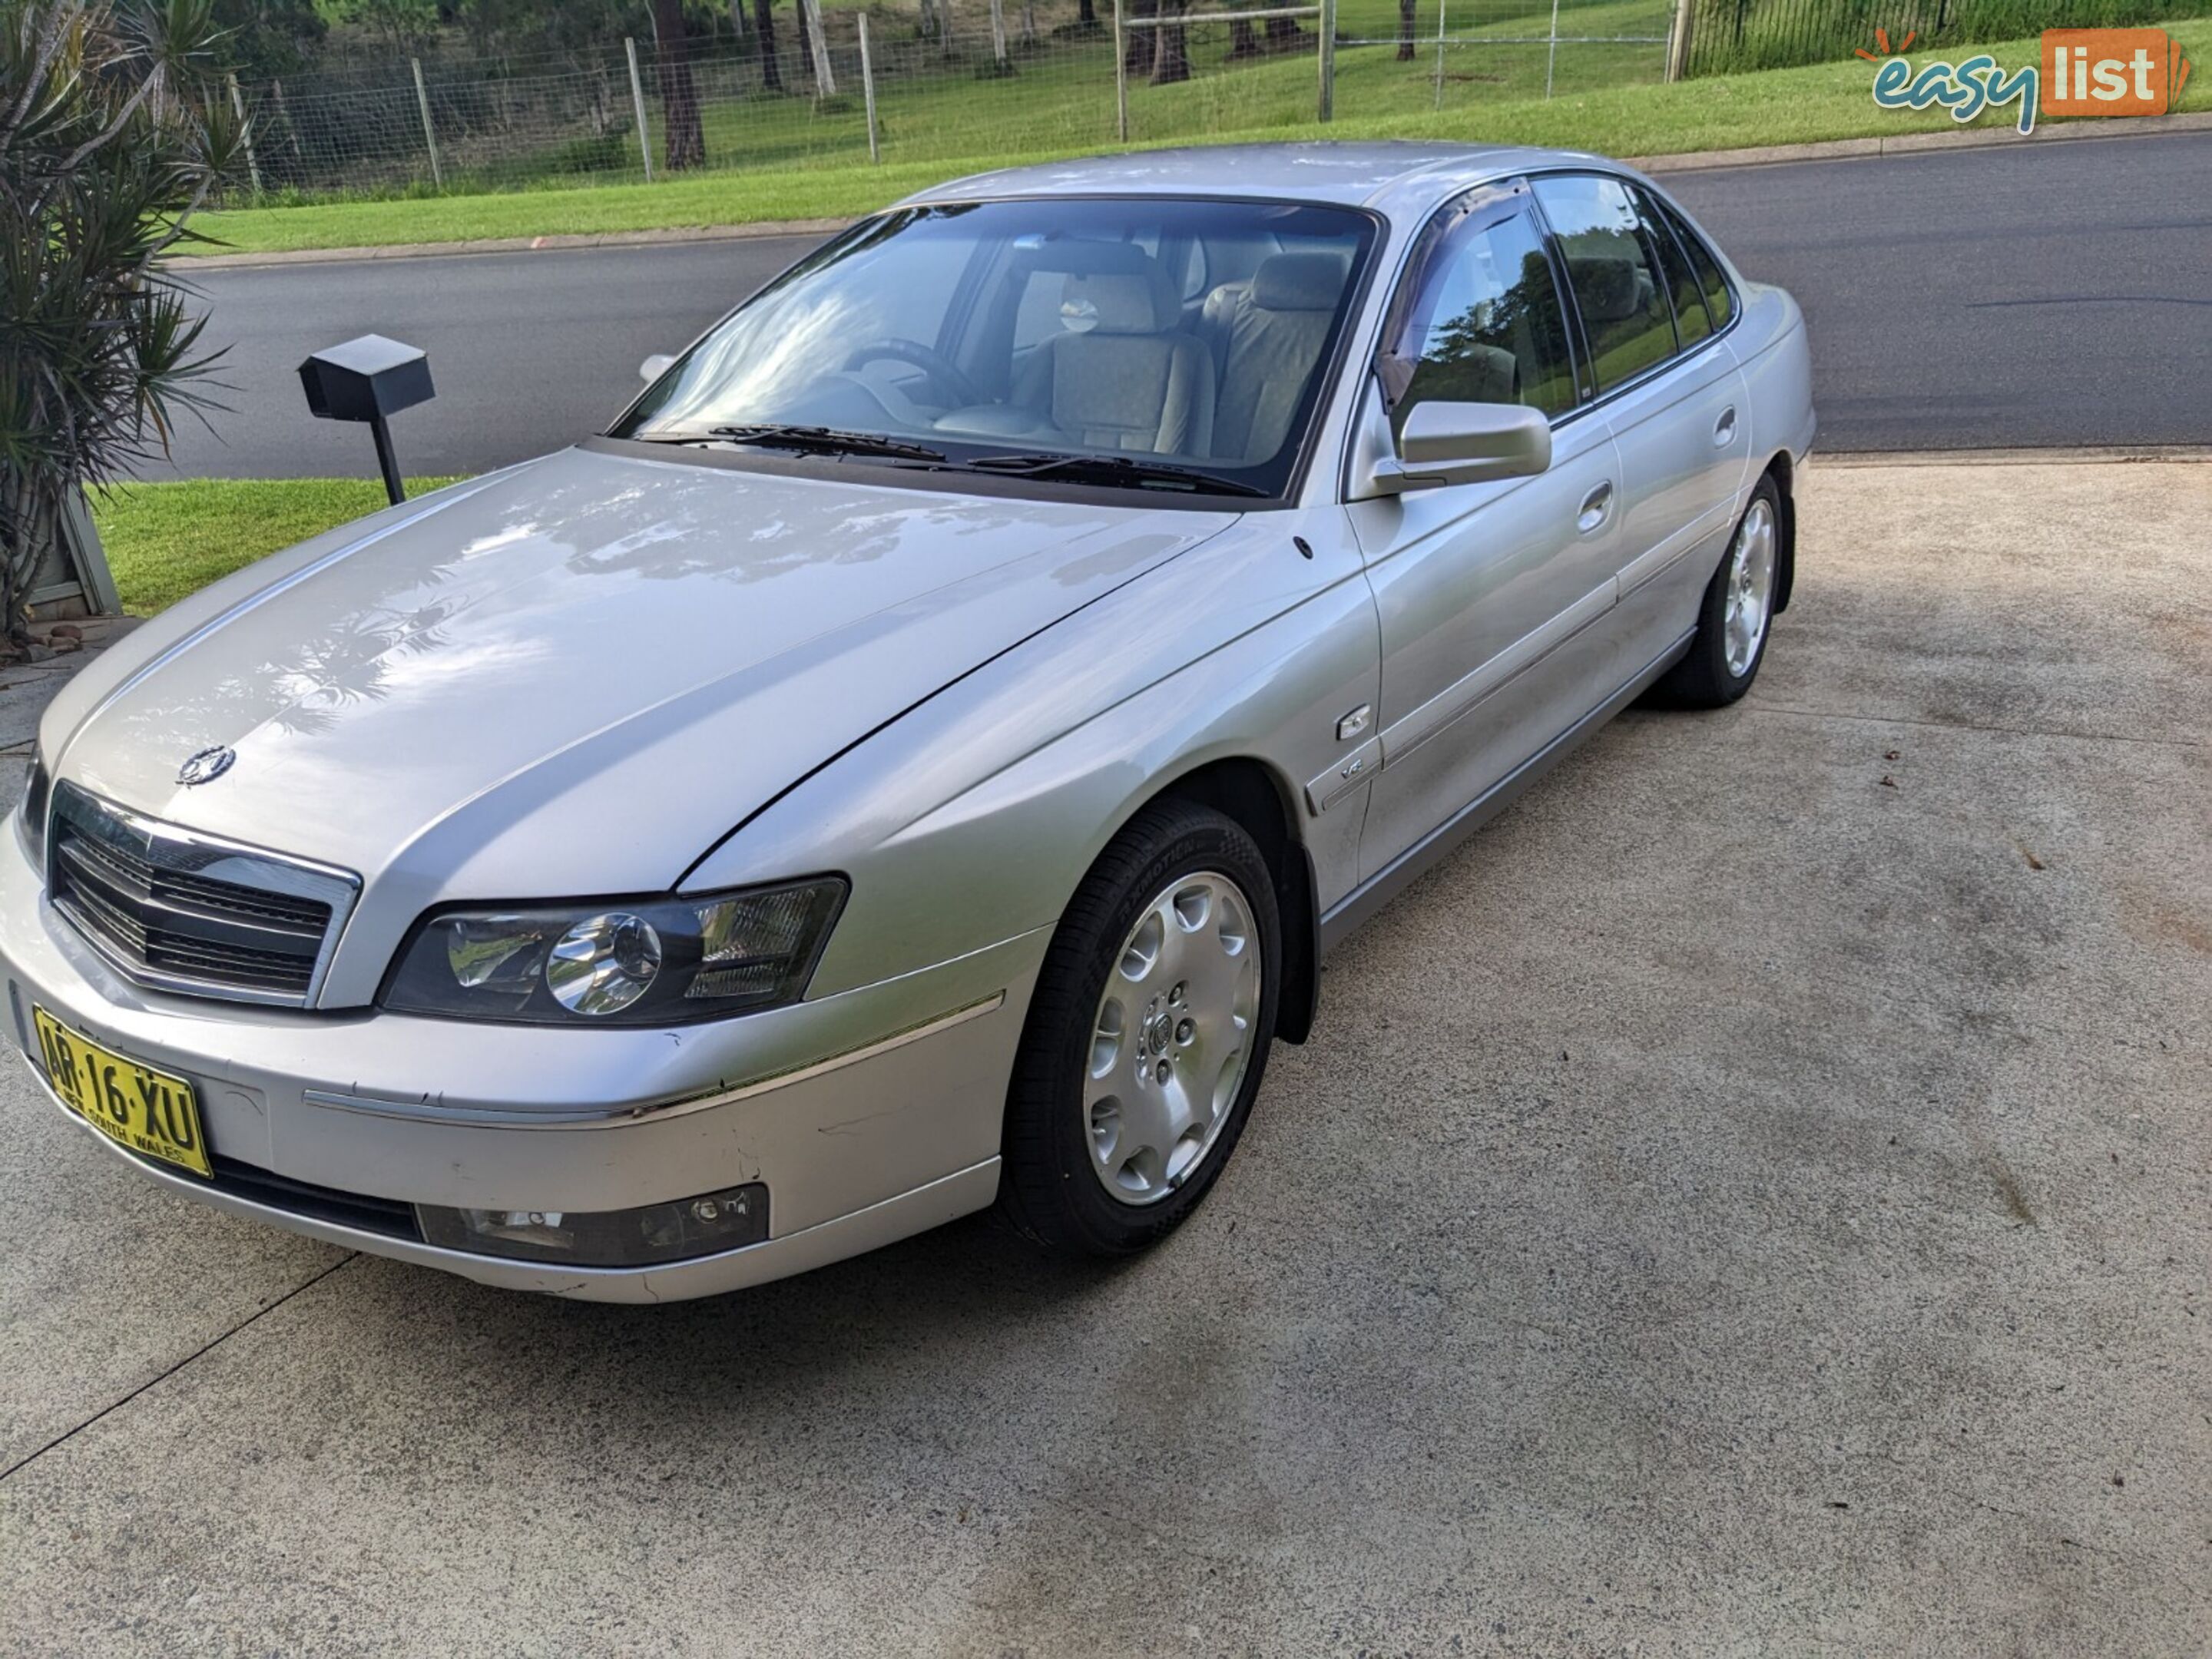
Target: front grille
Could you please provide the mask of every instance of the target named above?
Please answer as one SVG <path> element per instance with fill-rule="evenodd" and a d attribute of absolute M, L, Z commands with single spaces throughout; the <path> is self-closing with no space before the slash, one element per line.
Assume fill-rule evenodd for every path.
<path fill-rule="evenodd" d="M 391 1237 L 421 1243 L 422 1235 L 414 1208 L 410 1204 L 303 1182 L 214 1153 L 211 1158 L 214 1187 L 225 1194 L 286 1212 Z"/>
<path fill-rule="evenodd" d="M 306 1006 L 313 998 L 328 947 L 351 902 L 356 884 L 342 873 L 210 838 L 126 812 L 64 782 L 56 787 L 48 836 L 49 896 L 57 908 L 96 950 L 128 977 L 158 988 L 284 1006 Z"/>

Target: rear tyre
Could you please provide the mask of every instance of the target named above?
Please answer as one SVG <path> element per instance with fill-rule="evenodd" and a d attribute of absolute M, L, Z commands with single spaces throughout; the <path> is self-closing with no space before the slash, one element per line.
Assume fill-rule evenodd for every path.
<path fill-rule="evenodd" d="M 1778 491 L 1771 477 L 1760 479 L 1703 599 L 1697 631 L 1685 656 L 1654 689 L 1659 700 L 1681 707 L 1711 708 L 1730 704 L 1748 691 L 1762 663 L 1770 633 L 1779 563 L 1781 514 Z"/>
<path fill-rule="evenodd" d="M 1261 1084 L 1274 1030 L 1280 974 L 1280 935 L 1271 872 L 1253 838 L 1231 817 L 1192 804 L 1169 800 L 1144 808 L 1102 854 L 1068 905 L 1042 967 L 1012 1077 L 1004 1138 L 1000 1208 L 1018 1231 L 1048 1248 L 1095 1256 L 1122 1256 L 1148 1247 L 1179 1225 L 1202 1200 L 1232 1152 Z"/>

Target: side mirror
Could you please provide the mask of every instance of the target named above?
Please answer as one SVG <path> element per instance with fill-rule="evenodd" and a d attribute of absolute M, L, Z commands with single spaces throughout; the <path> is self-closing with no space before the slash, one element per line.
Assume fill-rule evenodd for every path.
<path fill-rule="evenodd" d="M 639 372 L 641 380 L 649 385 L 660 378 L 677 359 L 671 354 L 656 354 L 647 356 L 640 364 Z"/>
<path fill-rule="evenodd" d="M 1521 405 L 1430 401 L 1414 407 L 1395 440 L 1395 454 L 1376 461 L 1374 483 L 1378 493 L 1395 493 L 1412 489 L 1490 481 L 1542 474 L 1552 463 L 1550 422 L 1541 410 Z"/>

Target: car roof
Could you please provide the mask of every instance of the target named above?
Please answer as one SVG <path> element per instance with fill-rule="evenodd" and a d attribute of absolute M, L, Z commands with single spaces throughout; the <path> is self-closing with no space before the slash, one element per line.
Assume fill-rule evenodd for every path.
<path fill-rule="evenodd" d="M 1465 145 L 1410 141 L 1262 143 L 1188 147 L 1098 155 L 1014 167 L 963 177 L 913 194 L 899 204 L 1078 195 L 1143 195 L 1256 198 L 1415 210 L 1489 179 L 1565 166 L 1620 166 L 1584 152 L 1521 147 Z"/>

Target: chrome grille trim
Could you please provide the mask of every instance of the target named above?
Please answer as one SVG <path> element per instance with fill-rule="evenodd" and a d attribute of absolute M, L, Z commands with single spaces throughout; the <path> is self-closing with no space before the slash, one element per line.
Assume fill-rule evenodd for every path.
<path fill-rule="evenodd" d="M 332 951 L 359 894 L 359 878 L 348 872 L 150 819 L 62 781 L 54 786 L 46 848 L 48 899 L 85 942 L 124 977 L 151 988 L 228 1000 L 288 1007 L 312 1007 L 319 995 Z"/>

